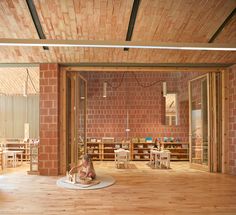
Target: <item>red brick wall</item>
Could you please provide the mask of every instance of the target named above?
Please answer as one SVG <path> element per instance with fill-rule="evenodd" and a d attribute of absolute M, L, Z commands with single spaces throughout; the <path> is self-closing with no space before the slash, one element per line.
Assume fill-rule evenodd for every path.
<path fill-rule="evenodd" d="M 122 76 L 122 72 L 118 73 L 97 73 L 93 72 L 84 75 L 88 82 L 88 125 L 87 136 L 99 138 L 107 136 L 109 137 L 122 138 L 126 138 L 126 124 L 127 110 L 129 114 L 129 126 L 130 130 L 129 134 L 129 138 L 136 137 L 144 137 L 148 136 L 157 137 L 172 136 L 176 138 L 179 138 L 184 141 L 188 141 L 188 95 L 188 90 L 187 81 L 185 81 L 186 88 L 182 89 L 181 73 L 134 73 L 137 75 L 137 79 L 143 84 L 149 84 L 155 81 L 159 81 L 161 82 L 151 87 L 143 88 L 138 85 L 134 77 L 131 73 L 126 73 L 122 85 L 117 89 L 113 89 L 108 84 L 107 89 L 107 98 L 102 98 L 103 86 L 103 82 L 106 81 L 117 87 Z M 163 112 L 162 81 L 166 81 L 168 92 L 178 92 L 179 110 L 178 116 L 179 114 L 180 125 L 176 126 L 167 126 L 162 124 Z"/>
<path fill-rule="evenodd" d="M 58 126 L 59 120 L 59 111 L 58 107 L 59 93 L 59 70 L 57 64 L 41 64 L 40 67 L 40 134 L 39 157 L 39 171 L 41 175 L 58 175 L 59 163 L 59 124 Z"/>
<path fill-rule="evenodd" d="M 236 175 L 236 65 L 234 65 L 234 66 L 230 68 L 229 75 L 229 173 L 235 175 Z"/>

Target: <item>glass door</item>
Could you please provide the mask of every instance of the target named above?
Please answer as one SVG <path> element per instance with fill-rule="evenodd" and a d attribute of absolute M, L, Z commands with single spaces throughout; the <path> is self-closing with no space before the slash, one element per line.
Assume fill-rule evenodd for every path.
<path fill-rule="evenodd" d="M 200 169 L 209 170 L 209 151 L 210 153 L 209 144 L 209 75 L 205 75 L 192 80 L 189 83 L 190 111 L 189 116 L 190 114 L 190 161 L 191 167 L 199 168 Z"/>
<path fill-rule="evenodd" d="M 87 88 L 86 90 L 87 85 L 86 80 L 76 72 L 68 72 L 66 79 L 66 93 L 67 91 L 66 100 L 66 171 L 70 170 L 73 166 L 77 165 L 81 157 L 86 151 L 86 114 Z"/>

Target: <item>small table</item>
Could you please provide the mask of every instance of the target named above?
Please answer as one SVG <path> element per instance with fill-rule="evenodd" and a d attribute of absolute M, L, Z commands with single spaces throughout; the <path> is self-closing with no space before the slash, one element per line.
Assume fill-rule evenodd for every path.
<path fill-rule="evenodd" d="M 163 164 L 165 160 L 166 166 L 168 168 L 170 168 L 170 153 L 171 155 L 170 151 L 166 151 L 150 150 L 150 163 L 151 165 L 153 159 L 154 161 L 154 165 L 156 169 L 159 162 L 159 165 L 161 168 L 162 162 Z"/>
<path fill-rule="evenodd" d="M 3 153 L 3 164 L 4 168 L 7 167 L 8 159 L 8 157 L 12 157 L 12 163 L 13 167 L 16 167 L 17 165 L 17 155 L 20 155 L 21 159 L 21 161 L 20 165 L 22 165 L 23 161 L 23 151 L 16 151 L 8 150 L 4 150 Z"/>

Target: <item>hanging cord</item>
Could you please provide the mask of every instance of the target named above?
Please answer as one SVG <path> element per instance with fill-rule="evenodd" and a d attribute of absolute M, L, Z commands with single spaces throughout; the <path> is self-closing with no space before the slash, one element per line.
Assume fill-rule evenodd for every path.
<path fill-rule="evenodd" d="M 132 74 L 134 77 L 136 81 L 140 87 L 145 88 L 151 87 L 159 83 L 160 83 L 164 82 L 161 80 L 152 82 L 152 83 L 145 85 L 140 82 L 137 77 L 135 73 L 133 71 Z"/>
<path fill-rule="evenodd" d="M 163 80 L 161 80 L 155 81 L 149 84 L 145 85 L 141 83 L 138 79 L 136 74 L 133 72 L 130 73 L 134 76 L 134 77 L 137 83 L 140 87 L 145 88 L 151 87 L 155 85 L 163 82 Z M 125 73 L 125 71 L 122 75 L 121 79 L 117 86 L 113 86 L 110 82 L 106 81 L 106 82 L 108 85 L 109 86 L 114 89 L 116 90 L 117 89 L 120 87 L 124 79 Z"/>
<path fill-rule="evenodd" d="M 108 85 L 109 86 L 114 89 L 116 90 L 117 89 L 120 87 L 124 79 L 125 73 L 125 71 L 122 75 L 121 79 L 118 85 L 117 86 L 113 86 L 112 84 L 107 81 L 106 82 Z"/>
<path fill-rule="evenodd" d="M 28 76 L 29 78 L 29 79 L 34 89 L 36 94 L 38 94 L 38 93 L 33 82 L 29 73 L 28 68 L 27 71 L 27 83 L 28 81 Z"/>

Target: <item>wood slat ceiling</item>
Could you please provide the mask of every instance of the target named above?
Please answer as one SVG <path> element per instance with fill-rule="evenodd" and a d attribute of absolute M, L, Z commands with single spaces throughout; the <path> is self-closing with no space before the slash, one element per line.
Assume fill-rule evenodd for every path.
<path fill-rule="evenodd" d="M 182 42 L 207 42 L 236 6 L 236 0 L 213 0 L 209 1 L 201 0 L 198 1 L 194 0 L 142 0 L 139 9 L 132 39 L 134 41 Z M 125 41 L 129 20 L 133 2 L 132 0 L 64 0 L 34 0 L 35 5 L 45 34 L 47 39 L 70 39 L 93 40 L 110 40 Z M 52 48 L 48 51 L 40 47 L 1 47 L 0 58 L 0 63 L 21 62 L 63 62 L 71 63 L 75 62 L 126 63 L 236 63 L 236 52 L 205 51 L 185 51 L 130 49 L 128 52 L 121 49 L 83 48 Z M 35 28 L 25 1 L 15 0 L 0 0 L 0 38 L 38 38 Z M 216 43 L 236 43 L 236 17 L 233 18 L 216 39 Z"/>
<path fill-rule="evenodd" d="M 28 67 L 30 68 L 22 67 L 12 67 L 10 68 L 6 67 L 0 67 L 0 94 L 9 95 L 23 95 L 24 84 L 27 78 L 27 68 L 29 72 L 29 75 L 34 85 L 34 88 L 33 86 L 29 79 L 28 80 L 28 84 L 27 93 L 30 94 L 37 94 L 39 91 L 39 67 Z M 38 92 L 35 92 L 35 88 L 36 90 Z"/>

